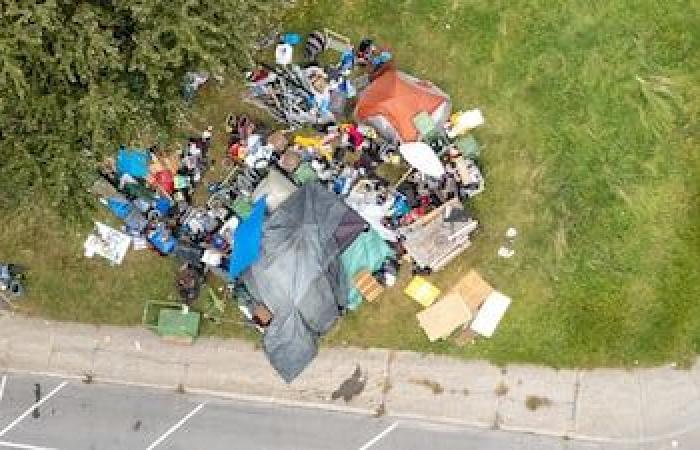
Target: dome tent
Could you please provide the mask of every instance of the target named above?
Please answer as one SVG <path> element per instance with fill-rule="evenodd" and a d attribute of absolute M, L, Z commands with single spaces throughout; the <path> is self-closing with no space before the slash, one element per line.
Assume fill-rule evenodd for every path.
<path fill-rule="evenodd" d="M 374 79 L 360 95 L 354 113 L 356 120 L 376 128 L 381 135 L 392 142 L 402 143 L 419 141 L 420 136 L 413 121 L 414 117 L 422 112 L 427 112 L 438 126 L 442 126 L 449 118 L 451 103 L 448 95 L 428 81 L 420 80 L 405 73 L 395 70 L 387 70 Z"/>

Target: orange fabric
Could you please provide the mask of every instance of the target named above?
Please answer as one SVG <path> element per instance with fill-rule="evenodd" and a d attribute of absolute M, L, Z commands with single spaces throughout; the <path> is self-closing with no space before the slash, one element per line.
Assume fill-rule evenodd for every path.
<path fill-rule="evenodd" d="M 358 120 L 362 121 L 377 115 L 385 117 L 397 131 L 402 141 L 407 142 L 417 141 L 418 133 L 413 123 L 414 116 L 420 112 L 425 111 L 431 114 L 448 99 L 436 93 L 430 83 L 423 81 L 416 83 L 402 77 L 398 71 L 392 70 L 383 73 L 368 86 L 359 99 L 356 107 L 355 114 Z"/>

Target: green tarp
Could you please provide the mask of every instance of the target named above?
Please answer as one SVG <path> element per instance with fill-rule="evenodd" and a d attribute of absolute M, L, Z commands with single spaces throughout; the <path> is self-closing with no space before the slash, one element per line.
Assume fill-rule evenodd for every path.
<path fill-rule="evenodd" d="M 348 308 L 352 310 L 356 309 L 362 303 L 362 297 L 360 293 L 354 286 L 353 280 L 356 274 L 363 270 L 367 270 L 373 272 L 379 269 L 385 260 L 394 256 L 394 252 L 375 230 L 371 229 L 369 231 L 361 233 L 355 240 L 341 255 L 341 262 L 345 273 L 348 278 L 348 286 L 351 288 L 348 296 Z"/>

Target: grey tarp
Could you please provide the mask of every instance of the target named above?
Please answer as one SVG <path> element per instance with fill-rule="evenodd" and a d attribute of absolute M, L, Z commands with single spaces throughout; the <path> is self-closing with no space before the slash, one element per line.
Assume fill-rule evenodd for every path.
<path fill-rule="evenodd" d="M 327 333 L 347 304 L 349 289 L 340 260 L 341 248 L 350 244 L 365 227 L 340 199 L 317 183 L 310 183 L 302 187 L 288 198 L 267 220 L 264 227 L 260 259 L 241 277 L 253 297 L 266 305 L 273 315 L 272 321 L 265 332 L 263 346 L 272 365 L 288 383 L 297 377 L 316 355 L 318 336 Z"/>

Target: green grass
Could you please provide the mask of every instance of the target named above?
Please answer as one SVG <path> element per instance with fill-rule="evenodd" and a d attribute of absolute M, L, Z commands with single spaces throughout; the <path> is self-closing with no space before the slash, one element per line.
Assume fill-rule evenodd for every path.
<path fill-rule="evenodd" d="M 499 363 L 521 361 L 559 366 L 616 366 L 688 359 L 700 349 L 700 97 L 700 7 L 696 1 L 611 0 L 586 4 L 572 1 L 394 0 L 303 1 L 287 28 L 306 32 L 324 25 L 357 39 L 368 35 L 392 48 L 400 68 L 435 82 L 452 95 L 455 108 L 481 107 L 488 121 L 476 134 L 484 145 L 483 162 L 488 189 L 473 202 L 484 229 L 472 247 L 432 280 L 443 289 L 472 267 L 478 269 L 494 286 L 515 300 L 494 337 L 472 346 L 458 347 L 450 341 L 429 344 L 414 320 L 419 307 L 396 289 L 345 317 L 325 342 L 330 345 L 380 346 L 487 358 Z M 18 260 L 32 267 L 31 294 L 23 304 L 28 312 L 55 318 L 108 323 L 137 323 L 144 298 L 173 296 L 173 264 L 148 253 L 131 253 L 122 267 L 110 268 L 98 260 L 84 260 L 80 246 L 89 225 L 64 226 L 46 213 L 24 214 L 1 229 L 2 258 Z M 226 112 L 238 106 L 232 89 L 207 91 L 186 129 L 195 130 L 208 123 L 220 125 Z M 508 226 L 519 228 L 515 257 L 507 260 L 495 256 Z M 239 325 L 210 326 L 204 331 L 228 336 L 243 333 Z"/>

